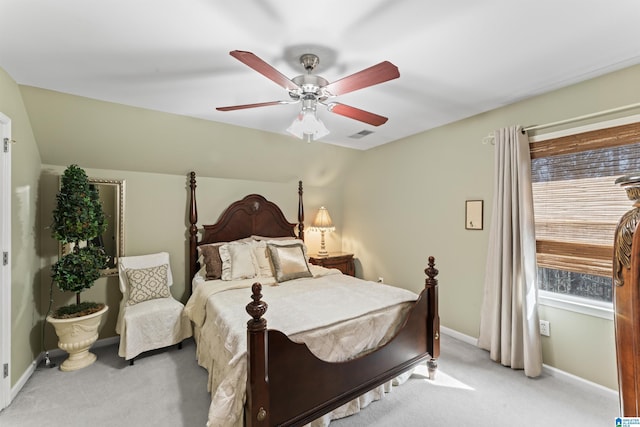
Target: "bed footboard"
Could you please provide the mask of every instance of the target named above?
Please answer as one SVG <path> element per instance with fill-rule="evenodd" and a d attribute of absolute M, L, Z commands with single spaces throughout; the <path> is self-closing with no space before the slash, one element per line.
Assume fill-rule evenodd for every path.
<path fill-rule="evenodd" d="M 305 345 L 292 342 L 281 332 L 267 329 L 267 322 L 263 317 L 267 310 L 267 304 L 262 300 L 261 285 L 257 283 L 252 286 L 252 302 L 247 305 L 247 311 L 252 318 L 248 323 L 248 358 L 247 399 L 245 415 L 246 426 L 303 425 L 344 404 L 370 390 L 394 378 L 425 360 L 429 361 L 430 371 L 436 368 L 435 360 L 439 355 L 439 323 L 437 297 L 437 281 L 434 277 L 438 274 L 434 258 L 430 256 L 425 286 L 397 334 L 385 345 L 363 356 L 344 362 L 332 363 L 323 361 L 314 356 Z"/>

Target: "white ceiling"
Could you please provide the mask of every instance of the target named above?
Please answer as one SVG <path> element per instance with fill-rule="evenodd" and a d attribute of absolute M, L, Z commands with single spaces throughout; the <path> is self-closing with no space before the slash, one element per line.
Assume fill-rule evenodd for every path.
<path fill-rule="evenodd" d="M 331 132 L 322 142 L 361 149 L 366 149 L 640 62 L 640 0 L 589 1 L 579 0 L 329 0 L 319 1 L 283 0 L 1 0 L 0 5 L 0 67 L 6 70 L 18 83 L 103 100 L 283 134 L 301 106 L 283 105 L 218 113 L 214 107 L 289 99 L 285 90 L 227 54 L 232 50 L 251 51 L 290 78 L 303 73 L 297 62 L 298 54 L 309 52 L 320 55 L 320 64 L 316 72 L 331 82 L 388 59 L 400 69 L 400 78 L 338 97 L 334 100 L 388 117 L 389 121 L 378 128 L 328 112 L 320 106 L 319 115 Z M 348 137 L 365 129 L 375 133 L 358 140 Z"/>

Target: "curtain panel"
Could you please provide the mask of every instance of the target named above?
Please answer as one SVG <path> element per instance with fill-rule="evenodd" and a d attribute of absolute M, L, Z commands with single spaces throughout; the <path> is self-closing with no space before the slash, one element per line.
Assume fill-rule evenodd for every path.
<path fill-rule="evenodd" d="M 538 377 L 542 370 L 542 358 L 537 301 L 536 245 L 534 223 L 531 173 L 531 158 L 529 150 L 529 139 L 520 125 L 495 130 L 495 161 L 494 196 L 492 211 L 478 346 L 489 351 L 491 359 L 514 369 L 524 369 L 525 376 Z"/>

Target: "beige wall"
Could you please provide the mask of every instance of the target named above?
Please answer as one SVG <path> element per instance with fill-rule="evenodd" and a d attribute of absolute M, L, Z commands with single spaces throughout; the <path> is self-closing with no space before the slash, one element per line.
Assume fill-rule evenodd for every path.
<path fill-rule="evenodd" d="M 493 129 L 518 124 L 525 126 L 554 121 L 639 102 L 640 65 L 505 107 L 367 151 L 347 179 L 345 189 L 346 209 L 343 238 L 343 249 L 355 252 L 359 258 L 362 275 L 371 280 L 383 275 L 387 282 L 417 290 L 423 286 L 425 261 L 429 255 L 435 256 L 440 273 L 440 312 L 442 325 L 473 337 L 478 336 L 492 196 L 493 147 L 480 142 Z M 544 307 L 544 316 L 551 321 L 551 337 L 543 339 L 544 363 L 617 390 L 613 328 L 612 321 Z M 464 229 L 464 209 L 466 199 L 483 199 L 485 203 L 484 231 L 470 231 Z"/>
<path fill-rule="evenodd" d="M 615 335 L 613 331 L 613 321 L 606 320 L 588 315 L 574 313 L 561 309 L 546 306 L 542 306 L 539 311 L 540 317 L 550 322 L 551 328 L 551 337 L 542 337 L 544 363 L 566 371 L 578 376 L 617 390 L 617 372 L 615 364 Z"/>
<path fill-rule="evenodd" d="M 38 194 L 40 167 L 40 158 L 28 116 L 17 83 L 0 67 L 0 111 L 12 120 L 12 138 L 17 142 L 11 146 L 12 163 L 11 184 L 11 217 L 12 242 L 11 255 L 11 357 L 10 364 L 11 386 L 15 384 L 27 369 L 41 349 L 41 320 L 39 300 L 41 269 L 37 243 L 40 226 L 38 219 Z"/>

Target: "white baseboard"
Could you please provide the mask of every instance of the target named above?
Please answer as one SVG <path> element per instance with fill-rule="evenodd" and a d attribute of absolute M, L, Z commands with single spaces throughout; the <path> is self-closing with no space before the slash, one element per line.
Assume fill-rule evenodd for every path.
<path fill-rule="evenodd" d="M 609 388 L 575 375 L 548 365 L 543 364 L 543 372 L 550 376 L 561 378 L 569 382 L 578 383 L 597 388 L 603 391 L 618 395 L 618 391 Z M 477 347 L 477 338 L 472 337 L 444 326 L 440 326 L 440 332 L 458 340 Z"/>
<path fill-rule="evenodd" d="M 10 400 L 7 404 L 10 404 L 33 374 L 38 366 L 42 363 L 45 357 L 45 352 L 41 352 L 33 362 L 29 366 L 11 389 Z M 97 348 L 119 343 L 120 338 L 119 335 L 98 340 L 93 344 L 92 348 Z M 60 349 L 55 349 L 48 352 L 50 357 L 59 357 L 63 356 L 67 353 Z"/>
<path fill-rule="evenodd" d="M 458 340 L 477 347 L 477 339 L 462 333 L 446 327 L 440 325 L 440 331 L 445 334 L 449 336 Z"/>
<path fill-rule="evenodd" d="M 545 364 L 543 364 L 543 372 L 550 376 L 562 378 L 568 382 L 571 382 L 591 386 L 599 389 L 605 392 L 611 393 L 616 396 L 618 396 L 618 391 L 609 388 L 602 385 L 572 374 L 567 372 Z"/>
<path fill-rule="evenodd" d="M 18 380 L 11 389 L 8 405 L 12 404 L 11 403 L 23 387 L 34 372 L 39 362 L 40 356 L 37 357 L 29 366 Z"/>

